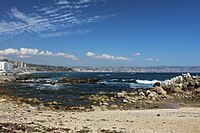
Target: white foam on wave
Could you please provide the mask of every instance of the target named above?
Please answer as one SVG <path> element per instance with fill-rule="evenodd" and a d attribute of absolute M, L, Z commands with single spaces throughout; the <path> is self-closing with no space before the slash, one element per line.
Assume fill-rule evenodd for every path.
<path fill-rule="evenodd" d="M 153 84 L 158 83 L 156 82 L 162 83 L 162 81 L 156 80 L 150 80 L 152 81 L 148 80 L 138 80 L 140 79 L 136 80 L 137 83 L 142 84 Z"/>
<path fill-rule="evenodd" d="M 35 89 L 39 90 L 52 89 L 56 89 L 57 90 L 62 86 L 58 84 L 53 85 L 51 84 L 43 84 L 36 87 L 38 88 Z"/>
<path fill-rule="evenodd" d="M 108 84 L 110 82 L 106 81 L 103 81 L 98 83 L 102 84 Z"/>
<path fill-rule="evenodd" d="M 116 81 L 118 81 L 118 79 L 110 79 L 109 81 L 111 82 Z"/>
<path fill-rule="evenodd" d="M 122 82 L 130 82 L 136 80 L 134 79 L 122 79 Z"/>

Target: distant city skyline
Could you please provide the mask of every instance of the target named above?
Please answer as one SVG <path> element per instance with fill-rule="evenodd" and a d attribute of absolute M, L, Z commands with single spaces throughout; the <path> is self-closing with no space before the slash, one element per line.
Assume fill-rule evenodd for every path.
<path fill-rule="evenodd" d="M 161 0 L 44 0 L 20 0 L 16 1 L 8 0 L 0 0 L 0 59 L 6 58 L 10 60 L 14 60 L 29 63 L 53 65 L 66 66 L 127 66 L 131 67 L 160 66 L 200 66 L 199 60 L 200 56 L 200 7 L 199 9 L 200 1 L 196 0 L 169 0 L 165 1 Z"/>

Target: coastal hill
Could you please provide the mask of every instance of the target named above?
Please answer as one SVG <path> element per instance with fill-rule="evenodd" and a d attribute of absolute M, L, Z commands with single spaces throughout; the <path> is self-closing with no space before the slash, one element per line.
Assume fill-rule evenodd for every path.
<path fill-rule="evenodd" d="M 41 72 L 45 71 L 49 71 L 62 72 L 66 72 L 64 71 L 69 72 L 75 71 L 73 69 L 73 68 L 61 66 L 57 66 L 47 65 L 31 64 L 27 64 L 27 66 L 30 70 L 35 71 L 39 71 L 37 72 L 41 71 Z"/>
<path fill-rule="evenodd" d="M 164 66 L 146 67 L 93 67 L 75 66 L 68 67 L 64 66 L 59 66 L 45 65 L 31 64 L 27 64 L 27 67 L 32 70 L 37 71 L 61 71 L 66 72 L 64 71 L 71 72 L 150 72 L 155 73 L 159 72 L 168 73 L 174 72 L 175 73 L 182 72 L 199 73 L 200 71 L 200 66 Z"/>

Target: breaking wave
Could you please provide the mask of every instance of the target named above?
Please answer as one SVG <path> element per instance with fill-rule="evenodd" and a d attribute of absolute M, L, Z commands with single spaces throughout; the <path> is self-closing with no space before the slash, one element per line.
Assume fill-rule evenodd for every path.
<path fill-rule="evenodd" d="M 153 84 L 158 83 L 156 82 L 162 83 L 162 81 L 156 80 L 150 80 L 152 81 L 148 80 L 138 80 L 140 79 L 136 80 L 137 83 L 142 84 Z"/>

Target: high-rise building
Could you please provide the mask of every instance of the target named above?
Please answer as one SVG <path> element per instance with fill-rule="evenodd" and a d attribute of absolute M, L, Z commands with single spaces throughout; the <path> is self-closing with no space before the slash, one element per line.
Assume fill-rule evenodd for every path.
<path fill-rule="evenodd" d="M 13 64 L 9 62 L 3 61 L 1 61 L 0 64 L 0 73 L 7 72 L 5 73 L 9 72 L 12 72 L 13 70 Z"/>

